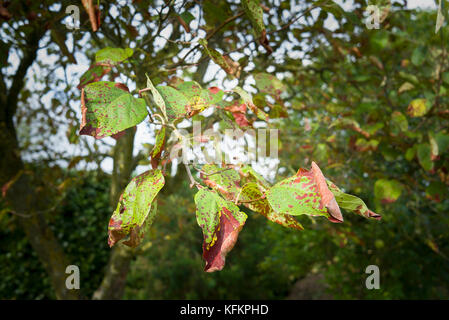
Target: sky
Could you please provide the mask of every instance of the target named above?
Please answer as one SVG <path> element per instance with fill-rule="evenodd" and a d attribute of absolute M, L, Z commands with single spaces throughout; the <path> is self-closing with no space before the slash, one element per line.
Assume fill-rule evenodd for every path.
<path fill-rule="evenodd" d="M 134 153 L 137 154 L 142 148 L 143 143 L 154 144 L 154 126 L 149 126 L 145 123 L 141 123 L 137 128 Z M 90 62 L 84 54 L 79 53 L 75 56 L 78 63 L 77 65 L 70 65 L 67 71 L 68 77 L 78 77 L 88 69 Z M 436 9 L 437 5 L 434 0 L 408 0 L 408 8 L 413 9 Z M 73 145 L 61 143 L 60 141 L 66 141 L 55 135 L 54 142 L 58 147 L 68 151 L 73 156 L 85 153 L 81 150 L 79 145 Z M 42 72 L 35 63 L 27 75 L 27 87 L 31 89 L 36 85 L 33 80 L 33 76 Z M 15 71 L 19 62 L 17 55 L 11 54 L 8 58 L 10 65 L 7 73 Z M 353 6 L 353 0 L 348 1 L 338 0 L 337 2 L 347 11 L 351 10 Z M 105 159 L 101 165 L 106 172 L 111 172 L 112 168 L 112 159 Z M 38 51 L 38 59 L 42 61 L 51 61 L 52 58 L 46 55 L 44 50 Z M 217 65 L 211 64 L 207 74 L 215 75 L 219 68 Z M 64 78 L 64 74 L 62 68 L 55 71 L 58 77 Z M 227 89 L 234 87 L 237 83 L 231 81 L 226 83 Z M 42 103 L 50 103 L 51 96 L 45 97 L 42 97 Z M 325 23 L 327 27 L 331 28 L 333 23 L 332 19 L 328 19 Z M 114 141 L 111 137 L 104 140 L 109 144 L 113 145 Z M 76 109 L 80 101 L 69 101 Z M 221 80 L 225 76 L 224 72 L 220 72 L 217 77 Z M 71 51 L 71 41 L 70 36 L 66 43 Z M 138 173 L 147 169 L 144 167 L 138 167 Z M 165 42 L 161 37 L 156 41 Z M 90 137 L 83 137 L 83 139 L 94 139 Z M 66 130 L 60 130 L 64 135 Z M 81 41 L 89 41 L 87 38 Z M 134 89 L 131 85 L 130 90 Z M 171 30 L 165 30 L 166 33 Z"/>

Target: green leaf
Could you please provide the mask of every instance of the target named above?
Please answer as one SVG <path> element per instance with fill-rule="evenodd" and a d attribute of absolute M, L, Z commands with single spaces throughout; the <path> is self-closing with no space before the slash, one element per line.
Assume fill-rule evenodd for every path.
<path fill-rule="evenodd" d="M 327 184 L 330 190 L 334 195 L 339 207 L 353 212 L 366 218 L 373 218 L 378 220 L 382 219 L 380 215 L 370 210 L 366 205 L 363 200 L 353 195 L 347 194 L 342 191 L 331 181 L 326 179 Z"/>
<path fill-rule="evenodd" d="M 394 111 L 391 117 L 391 125 L 392 123 L 394 133 L 403 132 L 407 131 L 408 129 L 408 122 L 406 116 L 400 112 L 396 111 L 395 113 Z"/>
<path fill-rule="evenodd" d="M 207 40 L 205 39 L 199 39 L 199 45 L 200 43 L 203 47 L 207 55 L 217 64 L 229 75 L 233 78 L 236 77 L 238 78 L 240 74 L 240 65 L 237 63 L 233 61 L 228 56 L 224 56 L 216 50 L 208 46 Z"/>
<path fill-rule="evenodd" d="M 114 65 L 119 63 L 125 60 L 133 55 L 133 49 L 129 48 L 124 49 L 120 48 L 115 48 L 107 47 L 102 49 L 97 52 L 95 58 L 97 63 L 105 63 Z"/>
<path fill-rule="evenodd" d="M 261 6 L 260 5 L 259 0 L 241 0 L 241 4 L 254 29 L 257 38 L 259 38 L 262 34 L 265 29 L 265 26 L 263 20 L 263 10 Z"/>
<path fill-rule="evenodd" d="M 415 66 L 419 66 L 423 64 L 426 59 L 427 52 L 428 50 L 426 46 L 419 46 L 414 50 L 412 54 L 411 61 Z"/>
<path fill-rule="evenodd" d="M 432 158 L 431 147 L 429 143 L 422 143 L 417 146 L 417 152 L 418 160 L 421 166 L 427 171 L 432 171 L 434 167 L 434 162 L 433 164 Z"/>
<path fill-rule="evenodd" d="M 166 108 L 165 102 L 163 98 L 159 92 L 154 86 L 148 75 L 146 73 L 147 83 L 147 88 L 149 88 L 152 94 L 154 102 L 155 102 L 157 106 L 161 111 L 166 119 L 167 119 Z"/>
<path fill-rule="evenodd" d="M 343 218 L 334 196 L 328 187 L 322 172 L 316 164 L 312 161 L 312 168 L 310 171 L 303 169 L 298 170 L 297 174 L 278 183 L 269 189 L 266 193 L 267 198 L 273 210 L 280 214 L 298 215 L 323 216 L 327 217 L 331 222 L 343 222 Z"/>
<path fill-rule="evenodd" d="M 111 218 L 109 224 L 109 238 L 108 243 L 111 248 L 114 244 L 128 236 L 127 241 L 123 244 L 133 247 L 137 246 L 140 242 L 139 232 L 144 226 L 146 219 L 151 224 L 154 218 L 155 210 L 151 211 L 154 200 L 158 193 L 165 184 L 164 178 L 160 170 L 149 170 L 132 179 L 125 189 L 120 198 L 118 205 Z"/>
<path fill-rule="evenodd" d="M 396 201 L 400 196 L 402 192 L 402 186 L 399 182 L 395 180 L 380 179 L 375 182 L 374 191 L 375 197 L 383 203 L 392 203 Z"/>
<path fill-rule="evenodd" d="M 127 87 L 122 84 L 104 81 L 88 84 L 82 91 L 82 120 L 80 134 L 91 135 L 97 139 L 116 134 L 128 128 L 135 126 L 144 120 L 147 115 L 146 105 L 144 100 L 133 97 L 128 91 Z"/>

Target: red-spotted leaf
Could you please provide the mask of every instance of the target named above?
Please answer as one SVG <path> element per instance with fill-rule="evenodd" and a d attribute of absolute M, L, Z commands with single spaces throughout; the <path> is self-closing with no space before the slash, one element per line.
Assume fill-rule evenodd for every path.
<path fill-rule="evenodd" d="M 222 198 L 214 191 L 204 188 L 195 195 L 195 201 L 197 209 L 196 214 L 198 224 L 202 228 L 204 237 L 203 246 L 203 257 L 206 262 L 204 271 L 211 272 L 222 270 L 225 264 L 226 255 L 234 246 L 237 240 L 238 235 L 244 224 L 247 218 L 246 214 L 239 211 L 239 208 L 233 203 Z"/>
<path fill-rule="evenodd" d="M 102 49 L 97 52 L 95 58 L 97 63 L 109 64 L 114 65 L 119 63 L 127 59 L 133 55 L 133 49 L 129 48 L 115 48 L 107 47 Z"/>
<path fill-rule="evenodd" d="M 273 75 L 272 75 L 265 73 L 259 73 L 253 76 L 256 82 L 256 86 L 261 92 L 266 93 L 274 97 L 279 98 L 279 97 L 283 91 L 284 92 L 286 88 L 284 84 L 278 79 Z"/>
<path fill-rule="evenodd" d="M 108 65 L 97 63 L 93 65 L 81 76 L 79 85 L 76 87 L 80 90 L 88 84 L 94 82 L 96 82 L 102 79 L 104 75 L 108 73 L 112 70 L 110 66 Z"/>
<path fill-rule="evenodd" d="M 334 195 L 339 207 L 353 212 L 366 218 L 373 218 L 378 220 L 382 219 L 380 215 L 370 210 L 366 205 L 363 200 L 353 195 L 345 193 L 338 188 L 334 183 L 327 179 L 326 181 L 330 190 Z"/>
<path fill-rule="evenodd" d="M 189 101 L 188 106 L 188 112 L 187 117 L 191 117 L 195 115 L 209 107 L 210 105 L 218 103 L 222 98 L 225 93 L 221 90 L 215 87 L 209 89 L 202 89 L 198 83 L 194 81 L 187 81 L 177 85 L 176 89 L 180 91 Z"/>
<path fill-rule="evenodd" d="M 81 94 L 82 120 L 79 134 L 90 135 L 98 139 L 116 134 L 128 128 L 135 126 L 144 120 L 147 115 L 147 111 L 145 101 L 134 97 L 128 92 L 128 88 L 123 84 L 105 81 L 100 81 L 89 84 L 83 89 Z"/>
<path fill-rule="evenodd" d="M 264 216 L 269 220 L 273 222 L 281 225 L 285 227 L 292 228 L 299 230 L 303 230 L 302 225 L 298 222 L 291 215 L 279 213 L 271 209 L 271 207 L 263 192 L 260 189 L 259 185 L 254 182 L 249 182 L 243 186 L 240 196 L 240 200 L 242 204 L 250 209 L 255 212 L 259 213 Z"/>
<path fill-rule="evenodd" d="M 269 46 L 265 26 L 263 20 L 263 10 L 258 0 L 242 0 L 241 3 L 243 8 L 253 27 L 255 34 L 258 39 L 260 44 L 270 53 L 274 50 Z"/>
<path fill-rule="evenodd" d="M 266 195 L 271 206 L 274 211 L 281 214 L 298 215 L 306 214 L 312 216 L 325 216 L 332 222 L 343 222 L 343 218 L 334 196 L 328 187 L 325 179 L 319 167 L 312 161 L 312 167 L 310 171 L 303 169 L 298 170 L 297 174 L 282 181 L 267 190 Z"/>
<path fill-rule="evenodd" d="M 226 199 L 234 201 L 240 192 L 240 177 L 236 170 L 224 168 L 224 169 L 212 164 L 207 164 L 202 167 L 201 177 L 206 185 L 222 194 Z"/>
<path fill-rule="evenodd" d="M 165 142 L 165 135 L 166 131 L 165 126 L 162 126 L 157 135 L 156 136 L 156 141 L 150 155 L 151 157 L 151 164 L 154 170 L 158 166 Z"/>
<path fill-rule="evenodd" d="M 172 87 L 168 86 L 157 86 L 156 88 L 158 92 L 162 98 L 166 109 L 166 114 L 169 121 L 175 121 L 184 118 L 188 116 L 190 107 L 188 98 L 178 90 Z"/>
<path fill-rule="evenodd" d="M 122 239 L 126 238 L 124 244 L 134 247 L 140 243 L 141 237 L 145 222 L 149 219 L 148 223 L 152 224 L 156 210 L 151 210 L 156 196 L 166 182 L 160 170 L 149 170 L 132 179 L 125 189 L 120 198 L 118 205 L 109 222 L 108 232 L 109 236 L 108 243 L 110 247 Z"/>

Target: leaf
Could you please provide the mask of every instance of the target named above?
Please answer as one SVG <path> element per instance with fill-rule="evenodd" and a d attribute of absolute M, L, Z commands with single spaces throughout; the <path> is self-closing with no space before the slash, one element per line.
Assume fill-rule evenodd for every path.
<path fill-rule="evenodd" d="M 183 95 L 187 97 L 188 101 L 188 112 L 187 117 L 191 117 L 201 112 L 207 108 L 212 104 L 218 103 L 223 98 L 224 92 L 218 88 L 214 87 L 209 89 L 202 89 L 198 83 L 194 81 L 186 81 L 176 86 L 176 89 L 180 91 Z"/>
<path fill-rule="evenodd" d="M 98 139 L 116 134 L 128 128 L 135 126 L 144 120 L 147 115 L 146 105 L 143 99 L 139 99 L 135 98 L 128 92 L 128 88 L 123 84 L 105 81 L 99 81 L 87 85 L 82 90 L 81 96 L 82 110 L 82 120 L 80 130 L 80 134 L 85 135 L 90 135 Z"/>
<path fill-rule="evenodd" d="M 373 218 L 377 220 L 381 219 L 380 215 L 370 210 L 366 205 L 363 200 L 353 195 L 345 193 L 338 188 L 334 183 L 327 179 L 326 180 L 327 184 L 330 190 L 334 195 L 339 207 L 353 212 L 366 218 Z"/>
<path fill-rule="evenodd" d="M 245 165 L 241 167 L 239 172 L 243 180 L 244 179 L 245 179 L 250 182 L 255 182 L 260 186 L 261 186 L 265 189 L 267 189 L 271 187 L 271 185 L 258 173 L 250 166 L 249 165 Z"/>
<path fill-rule="evenodd" d="M 439 33 L 438 32 L 443 25 L 444 23 L 445 18 L 442 12 L 441 0 L 439 0 L 438 10 L 437 13 L 437 17 L 435 29 L 435 33 Z"/>
<path fill-rule="evenodd" d="M 400 132 L 404 132 L 408 130 L 408 122 L 406 116 L 400 112 L 396 111 L 397 112 L 393 112 L 391 116 L 391 125 L 392 123 L 394 133 Z"/>
<path fill-rule="evenodd" d="M 375 197 L 383 203 L 392 203 L 396 201 L 400 196 L 402 192 L 402 186 L 399 182 L 395 180 L 380 179 L 375 182 L 374 191 Z"/>
<path fill-rule="evenodd" d="M 242 0 L 241 3 L 246 15 L 250 20 L 254 30 L 255 35 L 258 39 L 260 44 L 263 45 L 266 50 L 271 54 L 273 50 L 268 44 L 268 40 L 266 34 L 265 26 L 263 20 L 263 10 L 258 0 Z"/>
<path fill-rule="evenodd" d="M 81 76 L 79 85 L 76 87 L 80 90 L 88 84 L 94 82 L 96 82 L 102 79 L 104 75 L 108 73 L 112 70 L 111 67 L 106 65 L 95 63 Z"/>
<path fill-rule="evenodd" d="M 115 48 L 107 47 L 102 49 L 97 52 L 95 58 L 97 63 L 104 63 L 114 65 L 119 63 L 127 59 L 133 55 L 133 49 L 129 48 Z"/>
<path fill-rule="evenodd" d="M 431 148 L 430 144 L 426 143 L 422 143 L 417 146 L 417 154 L 418 160 L 421 166 L 427 171 L 433 171 L 434 165 L 433 161 L 432 160 L 432 155 Z"/>
<path fill-rule="evenodd" d="M 430 109 L 430 104 L 427 99 L 422 98 L 418 99 L 412 100 L 408 107 L 407 112 L 409 116 L 414 117 L 421 117 L 425 115 Z"/>
<path fill-rule="evenodd" d="M 251 95 L 241 88 L 241 87 L 238 86 L 233 89 L 233 91 L 239 94 L 245 103 L 254 113 L 258 118 L 262 120 L 267 121 L 269 120 L 269 116 L 263 111 L 256 106 L 254 104 Z"/>
<path fill-rule="evenodd" d="M 247 218 L 246 214 L 239 211 L 239 208 L 233 203 L 222 198 L 214 191 L 204 188 L 198 191 L 194 198 L 197 209 L 196 214 L 198 225 L 202 228 L 204 240 L 203 243 L 203 257 L 206 262 L 204 271 L 211 272 L 222 270 L 225 264 L 226 255 L 234 246 L 237 240 L 238 235 L 244 224 Z"/>
<path fill-rule="evenodd" d="M 321 171 L 314 161 L 310 171 L 303 169 L 299 169 L 297 174 L 280 182 L 268 189 L 266 195 L 269 202 L 274 211 L 281 214 L 298 215 L 306 214 L 312 216 L 325 216 L 332 222 L 343 222 L 343 218 L 334 196 L 328 187 L 324 177 Z"/>
<path fill-rule="evenodd" d="M 156 207 L 153 208 L 154 199 L 165 184 L 164 178 L 160 170 L 149 170 L 132 179 L 125 189 L 121 196 L 117 207 L 110 220 L 108 229 L 109 233 L 108 243 L 110 247 L 127 236 L 127 241 L 123 242 L 124 244 L 135 248 L 140 242 L 143 235 L 141 231 L 144 229 L 144 224 L 148 223 L 150 226 L 153 221 L 156 213 Z"/>
<path fill-rule="evenodd" d="M 399 95 L 400 94 L 407 91 L 414 89 L 414 85 L 409 82 L 404 82 L 398 90 Z"/>
<path fill-rule="evenodd" d="M 241 196 L 240 200 L 245 201 L 252 201 L 250 202 L 243 202 L 243 205 L 255 212 L 259 213 L 264 216 L 269 220 L 282 226 L 299 230 L 303 230 L 302 225 L 298 222 L 291 216 L 287 214 L 282 214 L 278 213 L 271 209 L 271 206 L 266 198 L 261 199 L 264 195 L 260 189 L 258 184 L 254 182 L 249 182 L 242 187 Z"/>
<path fill-rule="evenodd" d="M 266 93 L 274 97 L 275 97 L 279 98 L 280 94 L 286 90 L 286 88 L 284 84 L 278 79 L 274 76 L 267 73 L 259 73 L 255 75 L 254 74 L 255 83 L 256 81 L 256 86 L 261 92 Z"/>
<path fill-rule="evenodd" d="M 419 46 L 413 51 L 411 59 L 412 64 L 416 65 L 414 66 L 419 66 L 423 64 L 426 58 L 427 52 L 428 50 L 426 46 Z"/>
<path fill-rule="evenodd" d="M 168 120 L 172 122 L 183 118 L 187 117 L 190 111 L 189 101 L 186 96 L 176 89 L 168 86 L 157 86 L 156 88 L 163 100 L 166 110 L 166 115 Z"/>
<path fill-rule="evenodd" d="M 235 77 L 238 78 L 240 77 L 241 68 L 239 64 L 238 63 L 233 61 L 230 57 L 226 56 L 224 56 L 216 50 L 208 46 L 207 41 L 206 39 L 201 39 L 197 42 L 202 45 L 205 51 L 213 61 L 217 64 L 228 74 L 233 78 Z"/>
<path fill-rule="evenodd" d="M 162 112 L 165 118 L 167 119 L 166 108 L 165 102 L 164 99 L 160 93 L 154 86 L 147 74 L 146 73 L 147 83 L 147 88 L 149 88 L 152 94 L 154 102 L 155 102 L 158 107 Z"/>
<path fill-rule="evenodd" d="M 191 31 L 189 26 L 190 22 L 194 20 L 195 19 L 193 15 L 190 12 L 186 11 L 177 16 L 177 18 L 178 20 L 188 34 Z"/>
<path fill-rule="evenodd" d="M 151 162 L 153 169 L 157 168 L 160 158 L 165 143 L 165 139 L 166 129 L 163 125 L 156 136 L 156 141 L 154 146 L 150 154 L 151 158 Z"/>
<path fill-rule="evenodd" d="M 263 10 L 258 0 L 242 0 L 241 3 L 246 15 L 247 15 L 251 22 L 257 37 L 260 37 L 265 29 L 265 26 L 263 20 Z"/>
<path fill-rule="evenodd" d="M 236 170 L 225 168 L 221 168 L 215 165 L 211 164 L 207 164 L 202 167 L 201 177 L 206 185 L 215 190 L 219 192 L 227 199 L 233 201 L 237 196 L 240 192 L 240 177 Z"/>

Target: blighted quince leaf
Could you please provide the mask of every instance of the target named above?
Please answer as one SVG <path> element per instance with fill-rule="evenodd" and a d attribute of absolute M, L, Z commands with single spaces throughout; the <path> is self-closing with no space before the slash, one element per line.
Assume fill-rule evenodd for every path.
<path fill-rule="evenodd" d="M 80 128 L 80 134 L 85 135 L 90 135 L 98 139 L 120 133 L 124 130 L 138 124 L 144 120 L 147 115 L 146 103 L 143 99 L 133 97 L 128 91 L 128 88 L 123 84 L 105 81 L 100 81 L 86 85 L 81 94 L 82 120 Z"/>
<path fill-rule="evenodd" d="M 396 201 L 400 196 L 402 192 L 402 186 L 399 182 L 395 180 L 380 179 L 376 181 L 374 187 L 374 191 L 375 197 L 383 203 L 392 203 Z"/>
<path fill-rule="evenodd" d="M 223 98 L 224 92 L 218 88 L 214 87 L 209 89 L 202 89 L 198 83 L 194 81 L 186 81 L 176 86 L 176 89 L 186 96 L 189 102 L 188 107 L 188 112 L 187 117 L 191 117 L 201 112 L 213 104 L 218 103 Z"/>
<path fill-rule="evenodd" d="M 157 86 L 156 88 L 163 100 L 166 110 L 167 119 L 170 121 L 175 121 L 187 117 L 189 113 L 190 106 L 187 97 L 178 90 L 169 86 Z"/>
<path fill-rule="evenodd" d="M 165 126 L 162 126 L 157 135 L 156 136 L 156 141 L 150 155 L 151 157 L 151 162 L 153 169 L 156 169 L 159 163 L 160 157 L 164 147 L 166 130 Z"/>
<path fill-rule="evenodd" d="M 108 232 L 109 236 L 108 243 L 110 247 L 122 239 L 128 236 L 129 238 L 124 244 L 135 247 L 141 241 L 135 237 L 141 234 L 140 231 L 144 226 L 144 222 L 149 218 L 151 222 L 154 218 L 155 210 L 151 216 L 150 214 L 154 200 L 158 193 L 165 184 L 164 178 L 160 170 L 149 170 L 132 179 L 125 189 L 120 198 L 118 205 L 109 222 Z"/>
<path fill-rule="evenodd" d="M 102 63 L 114 65 L 119 63 L 127 59 L 133 55 L 133 49 L 129 48 L 115 48 L 107 47 L 102 49 L 97 52 L 95 58 L 97 63 Z"/>
<path fill-rule="evenodd" d="M 202 167 L 201 177 L 206 185 L 222 194 L 226 199 L 230 200 L 234 200 L 240 192 L 240 177 L 236 170 L 230 169 L 227 170 L 212 164 L 207 164 Z"/>
<path fill-rule="evenodd" d="M 430 104 L 427 99 L 422 98 L 418 99 L 412 100 L 408 107 L 407 112 L 410 117 L 421 117 L 425 115 L 430 109 Z"/>
<path fill-rule="evenodd" d="M 94 82 L 96 82 L 102 79 L 104 75 L 108 73 L 112 70 L 110 66 L 96 63 L 91 66 L 80 78 L 80 84 L 76 87 L 80 90 L 88 84 Z"/>
<path fill-rule="evenodd" d="M 282 226 L 299 230 L 303 230 L 302 225 L 297 221 L 291 215 L 279 213 L 271 209 L 271 207 L 268 201 L 261 190 L 258 184 L 254 182 L 249 182 L 242 187 L 241 195 L 240 200 L 243 200 L 242 204 L 251 210 L 255 212 L 259 213 L 264 216 L 269 220 Z"/>
<path fill-rule="evenodd" d="M 353 195 L 345 193 L 338 188 L 334 183 L 327 179 L 326 180 L 327 184 L 330 190 L 334 195 L 339 207 L 353 212 L 366 218 L 373 218 L 378 220 L 382 219 L 380 215 L 370 210 L 366 205 L 363 200 Z"/>
<path fill-rule="evenodd" d="M 261 92 L 266 93 L 274 97 L 279 98 L 282 92 L 283 93 L 284 92 L 286 88 L 284 84 L 278 79 L 273 75 L 266 73 L 259 73 L 255 75 L 254 74 L 255 83 L 256 81 L 256 86 Z"/>
<path fill-rule="evenodd" d="M 334 196 L 328 187 L 325 179 L 321 171 L 314 161 L 313 163 L 310 171 L 303 169 L 299 169 L 296 175 L 283 180 L 267 190 L 266 195 L 271 206 L 274 211 L 281 214 L 298 215 L 306 214 L 312 216 L 325 216 L 332 222 L 339 223 L 344 221 L 340 210 Z"/>
<path fill-rule="evenodd" d="M 263 10 L 258 0 L 242 0 L 241 3 L 243 8 L 253 27 L 255 34 L 258 39 L 260 44 L 270 53 L 274 50 L 269 46 L 265 26 L 263 20 Z"/>
<path fill-rule="evenodd" d="M 199 190 L 195 196 L 197 222 L 202 229 L 204 237 L 203 246 L 203 257 L 206 261 L 205 272 L 212 272 L 222 270 L 225 264 L 226 255 L 234 246 L 237 240 L 238 235 L 244 224 L 247 218 L 246 214 L 240 211 L 238 207 L 230 201 L 227 201 L 220 197 L 215 191 L 204 188 Z"/>

